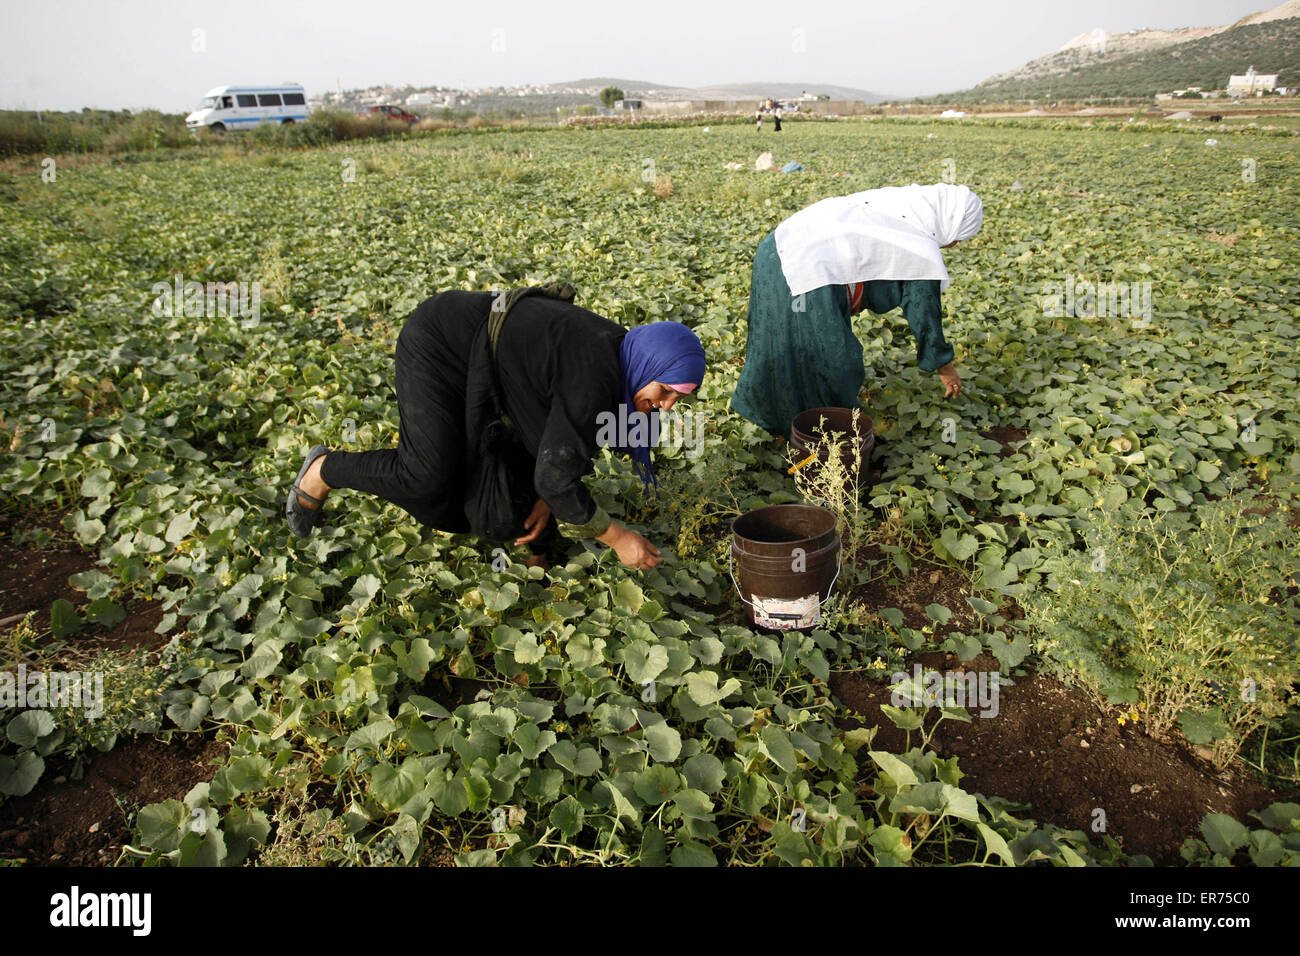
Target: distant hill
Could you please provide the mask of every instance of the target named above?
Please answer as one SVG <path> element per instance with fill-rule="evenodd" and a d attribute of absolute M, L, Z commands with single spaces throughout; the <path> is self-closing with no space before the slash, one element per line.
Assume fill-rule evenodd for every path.
<path fill-rule="evenodd" d="M 711 89 L 727 92 L 733 95 L 745 95 L 754 97 L 797 98 L 804 92 L 816 95 L 827 95 L 834 100 L 861 100 L 867 103 L 876 103 L 885 101 L 888 97 L 870 91 L 854 88 L 823 84 L 778 82 L 730 84 L 716 87 Z"/>
<path fill-rule="evenodd" d="M 805 91 L 814 95 L 825 95 L 834 100 L 861 100 L 868 103 L 882 102 L 887 98 L 879 94 L 856 88 L 809 82 L 792 82 L 782 81 L 723 84 L 704 87 L 686 87 L 665 85 L 647 81 L 602 77 L 597 77 L 550 84 L 554 88 L 584 88 L 601 89 L 611 85 L 621 89 L 630 97 L 661 99 L 672 99 L 785 98 L 797 98 Z"/>
<path fill-rule="evenodd" d="M 569 81 L 549 84 L 555 87 L 596 88 L 602 89 L 611 86 L 625 90 L 672 89 L 677 88 L 641 80 L 634 80 L 606 77 L 590 77 Z"/>
<path fill-rule="evenodd" d="M 1251 64 L 1261 73 L 1279 73 L 1279 85 L 1300 86 L 1300 0 L 1289 1 L 1226 26 L 1143 31 L 1115 35 L 1099 29 L 1073 38 L 1052 54 L 1034 60 L 1017 69 L 990 77 L 969 90 L 927 98 L 934 101 L 979 102 L 1002 100 L 1143 97 L 1190 86 L 1222 90 L 1230 74 L 1243 73 Z"/>

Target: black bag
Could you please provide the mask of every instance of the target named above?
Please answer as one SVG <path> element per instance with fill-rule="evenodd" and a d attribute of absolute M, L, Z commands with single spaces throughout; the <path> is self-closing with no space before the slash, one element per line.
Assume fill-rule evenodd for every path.
<path fill-rule="evenodd" d="M 533 478 L 535 462 L 522 443 L 514 424 L 506 413 L 496 362 L 497 345 L 502 328 L 511 308 L 526 295 L 538 295 L 570 302 L 575 298 L 575 288 L 567 283 L 551 283 L 544 286 L 513 289 L 495 296 L 487 320 L 476 337 L 471 355 L 476 357 L 467 374 L 467 435 L 469 454 L 465 511 L 472 533 L 486 540 L 508 542 L 524 534 L 524 523 L 537 499 Z"/>

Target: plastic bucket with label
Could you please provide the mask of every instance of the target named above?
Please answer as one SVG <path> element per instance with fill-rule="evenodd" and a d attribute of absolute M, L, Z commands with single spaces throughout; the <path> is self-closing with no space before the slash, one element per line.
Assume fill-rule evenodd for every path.
<path fill-rule="evenodd" d="M 830 597 L 839 573 L 840 542 L 835 515 L 827 509 L 807 504 L 780 504 L 753 510 L 732 521 L 731 556 L 733 563 L 732 579 L 746 609 L 747 618 L 757 627 L 778 630 L 804 630 L 818 625 L 823 603 Z"/>
<path fill-rule="evenodd" d="M 875 443 L 873 419 L 864 411 L 859 410 L 855 449 L 853 418 L 855 409 L 839 407 L 820 407 L 801 412 L 793 418 L 791 425 L 791 444 L 800 461 L 811 455 L 815 444 L 817 459 L 799 467 L 820 468 L 829 458 L 828 438 L 842 443 L 839 457 L 845 472 L 851 480 L 856 480 L 859 464 L 864 478 L 867 472 Z"/>

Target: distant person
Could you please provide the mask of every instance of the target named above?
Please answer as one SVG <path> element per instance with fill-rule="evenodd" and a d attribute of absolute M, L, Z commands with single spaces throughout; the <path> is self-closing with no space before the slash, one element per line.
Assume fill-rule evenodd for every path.
<path fill-rule="evenodd" d="M 780 105 L 776 105 L 774 112 L 774 132 L 781 132 L 782 109 Z"/>
<path fill-rule="evenodd" d="M 761 132 L 762 121 L 763 117 L 763 112 L 761 104 L 756 111 L 756 132 Z"/>
<path fill-rule="evenodd" d="M 923 370 L 937 373 L 948 397 L 960 394 L 962 385 L 952 363 L 955 352 L 942 333 L 940 295 L 950 282 L 941 251 L 976 234 L 982 222 L 982 201 L 967 186 L 942 183 L 876 189 L 817 202 L 786 219 L 760 242 L 753 262 L 745 363 L 730 405 L 736 412 L 772 433 L 789 439 L 792 417 L 816 407 L 857 407 L 864 378 L 863 350 L 852 329 L 851 317 L 864 309 L 882 315 L 900 306 L 917 342 L 917 362 Z"/>
<path fill-rule="evenodd" d="M 705 371 L 705 352 L 694 332 L 680 322 L 660 321 L 628 329 L 573 304 L 571 286 L 557 297 L 550 286 L 542 293 L 507 300 L 504 323 L 499 337 L 496 367 L 505 407 L 526 452 L 536 503 L 518 528 L 514 545 L 530 545 L 529 565 L 544 563 L 547 543 L 555 531 L 572 538 L 594 538 L 610 546 L 624 565 L 644 570 L 661 563 L 660 552 L 641 535 L 620 525 L 594 501 L 582 481 L 598 451 L 601 421 L 628 421 L 632 410 L 649 415 L 665 410 L 700 384 Z M 481 386 L 491 376 L 484 329 L 496 299 L 494 293 L 452 290 L 427 298 L 409 316 L 398 335 L 395 353 L 396 392 L 400 424 L 397 448 L 359 452 L 339 451 L 318 444 L 309 451 L 286 501 L 287 520 L 294 535 L 307 536 L 320 519 L 325 496 L 333 489 L 348 488 L 372 494 L 399 506 L 423 525 L 447 532 L 471 532 L 465 506 L 468 492 L 467 461 L 487 422 L 480 386 L 469 399 L 469 383 Z M 631 438 L 637 447 L 617 449 L 631 454 L 647 487 L 655 480 L 648 443 Z"/>

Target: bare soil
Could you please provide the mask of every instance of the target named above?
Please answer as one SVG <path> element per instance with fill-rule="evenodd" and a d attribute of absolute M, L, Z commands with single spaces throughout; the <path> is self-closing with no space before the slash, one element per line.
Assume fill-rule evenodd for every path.
<path fill-rule="evenodd" d="M 1007 426 L 995 426 L 980 432 L 982 437 L 999 442 L 1003 446 L 998 454 L 1002 459 L 1014 454 L 1018 451 L 1013 445 L 1028 437 L 1028 430 Z"/>
<path fill-rule="evenodd" d="M 72 780 L 58 773 L 53 761 L 47 761 L 46 773 L 31 794 L 7 800 L 0 808 L 0 859 L 21 859 L 30 864 L 81 866 L 112 865 L 130 838 L 129 821 L 140 807 L 168 799 L 181 799 L 198 782 L 209 781 L 228 755 L 229 745 L 194 735 L 179 735 L 170 742 L 144 737 L 121 743 L 108 753 L 93 756 L 82 780 Z"/>
<path fill-rule="evenodd" d="M 970 632 L 978 623 L 976 614 L 965 598 L 977 595 L 969 579 L 960 569 L 926 559 L 913 559 L 908 575 L 901 577 L 890 556 L 874 544 L 866 544 L 858 550 L 857 567 L 871 567 L 874 577 L 869 582 L 849 589 L 849 602 L 862 604 L 869 609 L 895 608 L 902 612 L 904 625 L 916 631 L 930 625 L 932 634 L 939 638 L 958 630 Z M 1023 619 L 1023 611 L 1013 598 L 1004 597 L 998 612 L 1009 621 Z M 931 603 L 945 606 L 953 613 L 947 622 L 939 625 L 928 616 L 926 609 Z"/>
<path fill-rule="evenodd" d="M 210 780 L 228 752 L 228 745 L 197 735 L 178 734 L 170 741 L 147 737 L 121 741 L 111 752 L 90 756 L 82 780 L 69 779 L 71 761 L 49 757 L 45 772 L 32 793 L 0 803 L 0 858 L 24 860 L 29 863 L 80 866 L 113 864 L 130 835 L 128 819 L 141 806 L 171 798 L 180 799 L 198 782 Z M 85 594 L 69 584 L 68 577 L 95 567 L 95 556 L 83 550 L 62 524 L 62 514 L 45 511 L 0 515 L 0 641 L 7 637 L 29 612 L 35 612 L 29 625 L 38 632 L 49 632 L 51 604 L 62 597 L 82 612 L 89 603 Z M 88 625 L 61 645 L 48 636 L 39 641 L 47 651 L 46 662 L 64 657 L 81 658 L 101 650 L 143 647 L 158 651 L 170 637 L 155 631 L 164 613 L 158 603 L 138 598 L 126 606 L 127 617 L 109 630 Z M 39 546 L 32 534 L 43 529 L 45 541 Z"/>
<path fill-rule="evenodd" d="M 968 705 L 972 723 L 943 720 L 930 745 L 943 757 L 958 756 L 964 789 L 1029 804 L 1032 819 L 1082 831 L 1099 840 L 1099 824 L 1131 854 L 1145 854 L 1158 863 L 1177 863 L 1179 847 L 1188 836 L 1197 835 L 1204 815 L 1215 811 L 1251 824 L 1248 814 L 1279 800 L 1296 800 L 1295 794 L 1272 791 L 1243 776 L 1218 773 L 1180 741 L 1154 739 L 1138 723 L 1118 724 L 1087 692 L 1040 674 L 1000 688 L 996 715 L 981 716 L 978 706 Z M 874 679 L 859 673 L 832 674 L 831 690 L 854 716 L 842 721 L 842 730 L 871 725 L 879 728 L 872 748 L 899 751 L 907 747 L 906 735 L 883 714 L 879 705 L 891 702 L 887 679 Z M 987 672 L 999 669 L 997 661 L 986 653 L 964 664 L 953 655 L 933 653 L 916 658 L 923 666 L 938 670 Z M 926 729 L 932 727 L 938 711 L 927 718 Z M 919 745 L 919 732 L 912 732 L 911 745 Z M 866 769 L 864 779 L 875 775 Z"/>
<path fill-rule="evenodd" d="M 30 612 L 35 612 L 29 624 L 36 632 L 48 631 L 51 605 L 60 598 L 69 600 L 82 614 L 89 603 L 85 594 L 69 584 L 69 577 L 96 567 L 95 556 L 83 550 L 70 533 L 62 528 L 60 514 L 46 511 L 17 516 L 10 514 L 0 515 L 0 638 L 8 634 Z M 127 617 L 109 630 L 89 625 L 72 637 L 79 651 L 92 651 L 136 647 L 161 648 L 169 639 L 169 635 L 154 632 L 163 617 L 161 605 L 144 599 L 135 599 L 125 607 Z M 19 535 L 27 535 L 38 529 L 45 529 L 50 539 L 43 547 L 15 543 Z"/>

